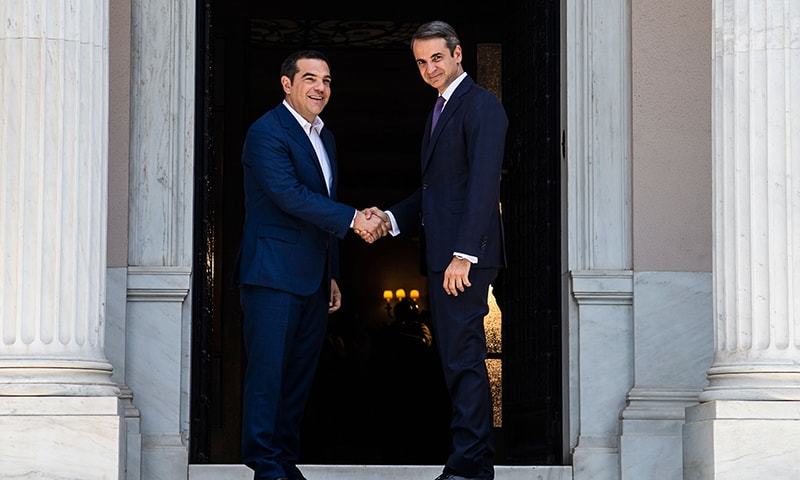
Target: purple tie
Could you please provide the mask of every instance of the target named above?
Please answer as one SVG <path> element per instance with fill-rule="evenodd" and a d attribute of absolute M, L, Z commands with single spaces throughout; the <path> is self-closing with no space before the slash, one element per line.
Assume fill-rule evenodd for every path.
<path fill-rule="evenodd" d="M 433 113 L 431 128 L 431 133 L 433 132 L 436 126 L 441 114 L 445 102 L 445 98 L 443 96 L 439 96 L 436 101 L 434 108 Z"/>

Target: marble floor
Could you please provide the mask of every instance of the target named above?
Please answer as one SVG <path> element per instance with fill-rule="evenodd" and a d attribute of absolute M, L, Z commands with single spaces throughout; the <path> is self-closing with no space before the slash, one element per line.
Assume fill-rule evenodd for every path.
<path fill-rule="evenodd" d="M 311 465 L 300 467 L 308 480 L 424 480 L 428 479 L 433 480 L 441 471 L 441 467 L 435 466 L 383 466 L 371 465 L 367 466 L 333 465 Z M 496 471 L 496 480 L 572 480 L 572 466 L 497 466 Z M 252 480 L 252 474 L 249 468 L 239 465 L 190 465 L 189 480 Z"/>

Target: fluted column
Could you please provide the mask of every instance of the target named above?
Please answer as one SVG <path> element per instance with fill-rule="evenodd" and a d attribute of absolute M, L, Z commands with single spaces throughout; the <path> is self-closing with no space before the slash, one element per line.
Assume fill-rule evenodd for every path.
<path fill-rule="evenodd" d="M 710 384 L 701 396 L 701 400 L 800 400 L 800 3 L 794 0 L 714 0 L 713 107 L 714 238 L 714 292 L 715 360 L 708 373 Z"/>
<path fill-rule="evenodd" d="M 115 395 L 119 392 L 110 379 L 111 367 L 103 353 L 104 338 L 107 190 L 108 0 L 47 1 L 43 0 L 2 0 L 0 8 L 0 214 L 0 395 L 69 395 L 92 396 Z"/>
<path fill-rule="evenodd" d="M 714 203 L 713 319 L 715 328 L 714 361 L 708 372 L 709 385 L 700 396 L 701 404 L 687 408 L 683 436 L 683 480 L 732 480 L 800 478 L 797 449 L 800 438 L 800 4 L 795 0 L 714 0 L 713 107 L 712 120 Z"/>

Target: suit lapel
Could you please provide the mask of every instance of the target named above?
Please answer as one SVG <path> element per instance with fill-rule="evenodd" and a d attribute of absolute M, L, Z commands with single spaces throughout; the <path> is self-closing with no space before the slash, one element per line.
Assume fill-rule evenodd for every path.
<path fill-rule="evenodd" d="M 422 172 L 426 170 L 437 141 L 442 131 L 448 122 L 463 103 L 463 97 L 466 93 L 473 85 L 473 81 L 467 75 L 462 81 L 445 104 L 444 108 L 435 128 L 428 137 L 427 132 L 430 132 L 431 114 L 426 125 L 426 136 L 429 140 L 424 150 L 422 165 Z"/>
<path fill-rule="evenodd" d="M 318 172 L 319 178 L 325 188 L 325 182 L 324 175 L 321 168 L 319 160 L 308 136 L 303 130 L 297 120 L 287 108 L 284 104 L 280 104 L 279 109 L 282 124 L 286 130 L 289 137 L 295 141 L 299 145 L 301 145 L 306 152 L 306 156 Z M 323 190 L 327 194 L 327 187 Z M 327 150 L 328 145 L 325 145 Z"/>

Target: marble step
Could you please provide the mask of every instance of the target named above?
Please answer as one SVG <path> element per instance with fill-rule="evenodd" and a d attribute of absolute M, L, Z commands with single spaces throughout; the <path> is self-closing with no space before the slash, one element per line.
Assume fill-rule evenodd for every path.
<path fill-rule="evenodd" d="M 387 466 L 373 465 L 309 465 L 300 467 L 308 480 L 433 480 L 441 471 L 441 467 L 435 466 L 411 466 L 391 465 Z M 496 480 L 572 480 L 572 466 L 496 466 Z M 254 475 L 248 467 L 241 465 L 189 465 L 189 480 L 252 480 Z"/>

